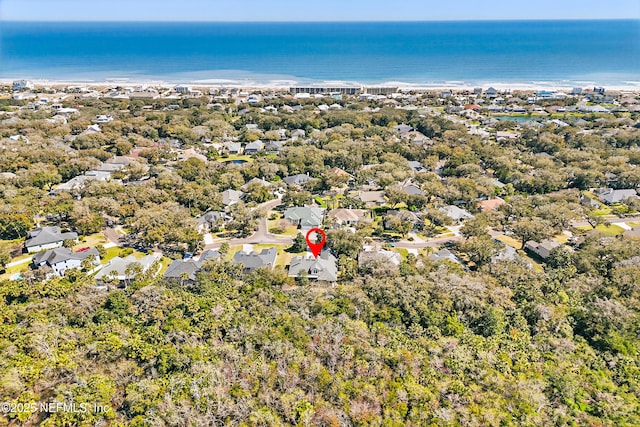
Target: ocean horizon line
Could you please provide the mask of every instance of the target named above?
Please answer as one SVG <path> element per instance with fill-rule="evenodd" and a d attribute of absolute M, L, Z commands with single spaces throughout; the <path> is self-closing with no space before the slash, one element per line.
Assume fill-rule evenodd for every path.
<path fill-rule="evenodd" d="M 462 81 L 472 85 L 499 82 L 528 85 L 537 81 L 557 82 L 563 86 L 582 81 L 601 86 L 623 85 L 640 75 L 640 20 L 532 20 L 458 21 L 327 21 L 309 22 L 133 21 L 7 22 L 0 30 L 2 63 L 0 78 L 61 80 L 70 81 L 102 81 L 115 78 L 193 83 L 213 79 L 233 80 L 242 85 L 252 82 L 263 85 L 276 80 L 308 84 L 326 81 L 351 81 L 366 85 L 376 85 L 389 81 L 399 81 L 411 84 L 442 86 L 447 81 Z"/>
<path fill-rule="evenodd" d="M 320 24 L 343 23 L 348 24 L 371 23 L 466 23 L 519 22 L 615 22 L 625 21 L 632 22 L 636 21 L 640 22 L 640 18 L 604 18 L 600 19 L 594 18 L 585 19 L 581 18 L 558 18 L 536 19 L 509 19 L 505 18 L 489 19 L 446 19 L 426 20 L 422 19 L 414 20 L 309 20 L 198 20 L 150 20 L 130 19 L 108 20 L 95 19 L 89 20 L 84 19 L 80 20 L 10 20 L 0 18 L 0 22 L 7 23 L 35 23 L 58 24 L 81 23 L 170 23 L 183 24 L 198 23 L 207 24 L 211 23 L 216 24 L 254 24 L 258 23 L 271 24 L 312 24 L 316 23 Z"/>
<path fill-rule="evenodd" d="M 576 87 L 585 88 L 604 86 L 596 81 L 519 81 L 515 82 L 492 80 L 471 82 L 467 81 L 444 81 L 424 82 L 388 81 L 373 83 L 354 81 L 310 81 L 304 82 L 284 79 L 262 80 L 248 79 L 240 80 L 217 78 L 190 80 L 169 80 L 160 78 L 118 77 L 109 77 L 102 79 L 28 79 L 38 86 L 70 86 L 81 85 L 103 87 L 118 85 L 161 87 L 169 88 L 178 85 L 188 85 L 193 87 L 212 88 L 242 88 L 264 90 L 287 90 L 292 87 L 359 87 L 363 88 L 372 87 L 396 87 L 401 90 L 442 91 L 470 90 L 477 87 L 492 87 L 501 91 L 526 91 L 549 90 L 566 91 Z M 624 81 L 609 85 L 605 85 L 607 89 L 617 91 L 628 91 L 640 93 L 640 81 Z M 0 84 L 10 84 L 14 81 L 22 79 L 0 78 Z"/>

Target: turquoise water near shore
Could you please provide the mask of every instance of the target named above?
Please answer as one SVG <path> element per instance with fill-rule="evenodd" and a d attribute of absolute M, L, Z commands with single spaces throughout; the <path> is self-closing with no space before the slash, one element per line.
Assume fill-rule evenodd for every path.
<path fill-rule="evenodd" d="M 583 85 L 590 84 L 640 86 L 640 21 L 542 21 L 350 23 L 40 23 L 0 22 L 0 79 L 22 78 L 79 81 L 102 81 L 108 79 L 159 80 L 171 82 L 199 82 L 309 83 L 323 81 L 342 81 L 375 84 L 394 82 L 421 84 L 473 85 L 490 82 Z"/>

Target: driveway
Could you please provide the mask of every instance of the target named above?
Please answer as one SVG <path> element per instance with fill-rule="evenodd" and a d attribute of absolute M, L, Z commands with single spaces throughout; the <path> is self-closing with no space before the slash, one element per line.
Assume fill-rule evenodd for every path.
<path fill-rule="evenodd" d="M 224 239 L 217 240 L 205 246 L 205 249 L 218 249 L 223 242 L 228 242 L 230 246 L 234 246 L 248 244 L 266 244 L 289 245 L 293 244 L 293 238 L 282 236 L 278 236 L 268 232 L 268 221 L 265 215 L 258 220 L 258 228 L 252 235 L 245 238 L 233 239 L 228 240 Z M 257 209 L 264 210 L 266 216 L 268 212 L 282 203 L 278 198 L 261 204 L 253 209 Z"/>

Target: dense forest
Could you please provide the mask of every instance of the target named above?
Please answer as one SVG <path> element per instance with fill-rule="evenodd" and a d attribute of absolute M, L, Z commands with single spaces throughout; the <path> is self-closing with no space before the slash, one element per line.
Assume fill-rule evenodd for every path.
<path fill-rule="evenodd" d="M 69 99 L 63 104 L 81 111 L 64 122 L 52 122 L 48 111 L 19 110 L 5 101 L 1 131 L 0 170 L 12 173 L 0 181 L 0 266 L 19 256 L 26 233 L 38 224 L 57 225 L 84 235 L 101 232 L 111 220 L 129 231 L 128 247 L 159 250 L 174 260 L 204 247 L 194 219 L 208 210 L 223 210 L 221 191 L 240 188 L 255 177 L 275 183 L 290 175 L 307 174 L 315 178 L 302 189 L 284 188 L 284 204 L 302 206 L 322 194 L 344 207 L 361 207 L 362 201 L 335 191 L 343 178 L 326 172 L 337 167 L 353 175 L 356 186 L 374 183 L 384 190 L 388 205 L 424 215 L 417 228 L 425 235 L 447 222 L 435 207 L 456 202 L 477 215 L 461 228 L 462 239 L 449 246 L 466 264 L 434 262 L 428 251 L 404 254 L 398 269 L 381 264 L 361 268 L 354 259 L 363 243 L 382 235 L 379 224 L 359 227 L 355 234 L 332 230 L 327 245 L 338 258 L 340 279 L 334 287 L 290 278 L 282 265 L 242 275 L 241 267 L 227 260 L 206 261 L 193 284 L 170 281 L 150 271 L 138 275 L 123 289 L 99 290 L 88 268 L 68 270 L 63 277 L 49 276 L 34 268 L 22 272 L 19 280 L 0 279 L 0 399 L 15 409 L 45 402 L 73 402 L 89 411 L 2 411 L 0 425 L 85 426 L 551 426 L 640 426 L 640 241 L 609 233 L 601 209 L 579 203 L 581 194 L 594 187 L 636 188 L 640 185 L 638 113 L 562 115 L 568 126 L 523 127 L 512 121 L 473 122 L 488 130 L 519 131 L 518 139 L 502 141 L 469 132 L 466 126 L 443 113 L 457 102 L 428 94 L 406 103 L 420 104 L 420 110 L 402 109 L 372 101 L 274 98 L 256 105 L 225 103 L 213 107 L 204 99 L 183 99 L 176 110 L 163 110 L 161 100 L 145 111 L 143 101 Z M 509 233 L 521 242 L 555 236 L 570 228 L 576 238 L 542 262 L 521 250 L 515 259 L 498 259 L 490 231 Z M 225 162 L 222 141 L 280 140 L 277 130 L 303 129 L 308 137 L 288 142 L 278 154 L 261 153 L 241 165 Z M 56 187 L 115 155 L 139 155 L 110 182 L 90 182 L 76 193 L 48 194 Z M 250 208 L 275 197 L 262 186 L 251 185 L 244 203 L 233 205 L 228 229 L 242 237 L 255 231 L 258 217 Z M 393 127 L 406 122 L 429 139 L 428 145 L 401 138 Z M 494 212 L 478 213 L 477 200 L 499 194 L 508 202 Z M 607 210 L 606 215 L 623 215 L 639 211 L 640 202 L 630 199 Z M 95 115 L 110 113 L 116 118 L 97 133 L 84 132 Z M 398 183 L 410 177 L 425 194 L 417 196 L 399 192 Z M 178 153 L 191 147 L 207 158 L 180 159 Z M 274 114 L 261 107 L 300 106 L 294 112 Z M 322 102 L 340 103 L 341 109 L 317 112 Z M 426 170 L 415 173 L 406 161 L 420 161 Z M 573 221 L 589 221 L 587 229 L 572 227 Z M 491 184 L 497 178 L 506 185 L 502 190 Z"/>

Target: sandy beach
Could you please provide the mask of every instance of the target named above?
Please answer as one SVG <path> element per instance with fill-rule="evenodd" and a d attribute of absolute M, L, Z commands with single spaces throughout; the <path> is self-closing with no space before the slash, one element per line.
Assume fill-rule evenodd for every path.
<path fill-rule="evenodd" d="M 231 88 L 251 90 L 287 90 L 291 87 L 298 86 L 355 87 L 396 87 L 403 91 L 471 91 L 475 88 L 481 87 L 485 89 L 491 87 L 499 91 L 537 91 L 541 90 L 567 92 L 576 87 L 587 89 L 603 86 L 597 82 L 575 82 L 571 83 L 557 82 L 488 82 L 476 85 L 463 82 L 413 83 L 398 81 L 391 81 L 369 84 L 365 83 L 341 81 L 327 81 L 311 83 L 303 83 L 293 80 L 254 81 L 247 79 L 204 79 L 177 83 L 159 80 L 115 78 L 100 81 L 62 80 L 53 80 L 39 79 L 31 80 L 36 87 L 65 88 L 71 86 L 75 86 L 100 89 L 119 86 L 130 87 L 142 86 L 171 89 L 180 84 L 206 89 L 217 88 Z M 640 92 L 640 81 L 632 81 L 622 85 L 604 86 L 608 91 Z M 0 85 L 11 85 L 14 79 L 0 79 Z"/>

